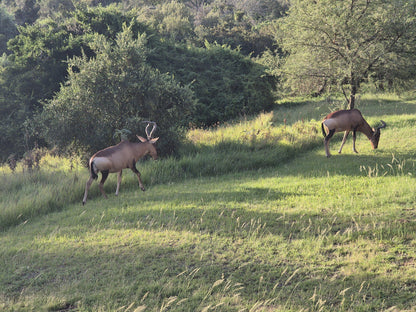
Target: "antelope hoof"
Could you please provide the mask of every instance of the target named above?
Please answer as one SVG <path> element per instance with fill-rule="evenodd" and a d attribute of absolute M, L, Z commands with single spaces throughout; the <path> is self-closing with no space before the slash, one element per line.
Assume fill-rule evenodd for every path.
<path fill-rule="evenodd" d="M 146 190 L 142 185 L 140 188 L 144 193 Z"/>
<path fill-rule="evenodd" d="M 83 207 L 84 206 L 86 202 L 84 200 L 82 203 Z"/>

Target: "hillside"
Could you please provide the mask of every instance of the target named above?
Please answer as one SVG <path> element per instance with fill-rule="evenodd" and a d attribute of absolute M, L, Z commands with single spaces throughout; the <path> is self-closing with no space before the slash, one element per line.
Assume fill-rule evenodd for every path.
<path fill-rule="evenodd" d="M 195 129 L 189 132 L 180 157 L 140 162 L 138 166 L 148 191 L 140 192 L 133 174 L 126 171 L 118 198 L 111 194 L 106 201 L 99 194 L 97 183 L 93 184 L 87 205 L 80 205 L 88 173 L 80 164 L 50 156 L 44 157 L 39 173 L 22 173 L 20 166 L 15 174 L 2 167 L 0 190 L 0 310 L 5 311 L 270 311 L 412 311 L 416 305 L 416 209 L 415 183 L 416 167 L 416 101 L 386 95 L 361 97 L 357 106 L 371 125 L 376 125 L 382 118 L 388 125 L 382 131 L 379 148 L 373 152 L 366 137 L 360 134 L 357 139 L 358 154 L 353 154 L 351 137 L 347 142 L 341 155 L 336 154 L 342 135 L 337 135 L 331 142 L 332 158 L 326 159 L 318 120 L 340 103 L 322 100 L 281 103 L 273 112 L 206 130 Z M 116 179 L 113 175 L 106 184 L 108 195 L 114 192 Z"/>

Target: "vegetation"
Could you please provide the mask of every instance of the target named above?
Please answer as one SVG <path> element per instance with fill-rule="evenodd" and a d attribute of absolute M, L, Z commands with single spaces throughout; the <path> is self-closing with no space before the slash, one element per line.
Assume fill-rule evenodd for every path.
<path fill-rule="evenodd" d="M 159 143 L 162 154 L 176 154 L 182 130 L 195 126 L 209 126 L 271 109 L 275 100 L 287 93 L 294 95 L 345 91 L 349 88 L 350 108 L 363 84 L 375 83 L 380 89 L 408 90 L 414 88 L 415 67 L 407 64 L 414 64 L 415 40 L 414 0 L 405 0 L 393 3 L 383 0 L 334 2 L 276 1 L 260 0 L 234 1 L 230 0 L 190 1 L 74 1 L 29 0 L 20 2 L 4 1 L 0 13 L 0 48 L 3 53 L 0 64 L 0 162 L 12 157 L 19 159 L 35 147 L 58 148 L 61 153 L 92 152 L 106 145 L 116 143 L 117 131 L 138 133 L 140 121 L 158 116 L 159 130 L 164 139 Z M 130 33 L 127 37 L 141 42 L 128 48 L 120 46 L 120 38 L 126 36 L 126 28 Z M 128 60 L 120 49 L 137 56 L 135 60 Z"/>
<path fill-rule="evenodd" d="M 216 44 L 207 44 L 205 48 L 179 46 L 175 44 L 168 44 L 155 49 L 148 59 L 151 64 L 163 72 L 174 73 L 174 78 L 184 85 L 188 85 L 192 89 L 197 100 L 194 113 L 191 118 L 192 125 L 203 126 L 210 126 L 220 122 L 228 121 L 245 115 L 249 115 L 271 109 L 274 102 L 275 79 L 268 74 L 264 66 L 253 62 L 251 59 L 232 49 Z"/>
<path fill-rule="evenodd" d="M 0 164 L 0 310 L 5 311 L 392 311 L 413 311 L 415 302 L 415 175 L 416 151 L 415 115 L 416 0 L 293 1 L 283 0 L 93 0 L 1 0 L 0 11 Z M 147 191 L 138 190 L 136 175 L 125 172 L 120 195 L 103 199 L 96 184 L 92 186 L 87 206 L 80 205 L 89 173 L 85 165 L 92 152 L 144 132 L 144 119 L 157 122 L 159 161 L 141 159 L 138 165 Z M 319 120 L 331 111 L 345 107 L 345 99 L 360 110 L 371 125 L 385 121 L 378 150 L 372 150 L 366 137 L 360 134 L 357 142 L 358 156 L 345 147 L 342 155 L 325 158 Z M 108 195 L 115 190 L 115 175 L 111 175 L 105 186 Z M 336 138 L 331 141 L 333 150 L 337 148 Z"/>
<path fill-rule="evenodd" d="M 353 153 L 348 142 L 343 154 L 327 159 L 324 154 L 321 135 L 316 134 L 317 120 L 328 111 L 328 106 L 341 105 L 343 102 L 303 101 L 282 104 L 272 113 L 203 131 L 198 129 L 188 132 L 189 145 L 180 150 L 182 157 L 139 164 L 149 191 L 144 193 L 139 190 L 133 174 L 126 173 L 120 196 L 103 200 L 95 183 L 88 206 L 81 206 L 83 187 L 89 173 L 78 161 L 47 156 L 42 159 L 39 172 L 21 172 L 20 164 L 13 175 L 3 167 L 1 190 L 1 212 L 9 210 L 14 216 L 1 215 L 0 256 L 0 306 L 2 310 L 157 311 L 262 311 L 339 310 L 348 311 L 411 310 L 415 303 L 415 225 L 414 221 L 416 158 L 415 128 L 416 102 L 393 97 L 370 97 L 360 98 L 360 107 L 371 125 L 382 119 L 389 125 L 382 133 L 379 149 L 373 152 L 366 137 L 359 135 L 357 141 L 358 156 Z M 274 149 L 267 144 L 274 139 L 275 156 L 284 153 L 283 143 L 297 151 L 272 163 L 255 161 L 263 148 L 272 154 Z M 293 139 L 290 135 L 299 133 L 301 123 L 315 143 L 301 150 L 297 148 L 306 134 Z M 115 191 L 114 175 L 106 186 L 109 192 Z M 212 169 L 203 171 L 203 164 Z"/>
<path fill-rule="evenodd" d="M 350 108 L 354 108 L 356 95 L 359 91 L 361 84 L 371 77 L 376 77 L 379 81 L 392 84 L 394 79 L 408 77 L 415 74 L 413 69 L 409 70 L 408 64 L 413 63 L 414 55 L 411 51 L 416 47 L 414 37 L 416 29 L 416 3 L 412 1 L 394 1 L 376 0 L 370 1 L 364 0 L 338 1 L 326 0 L 315 2 L 299 1 L 291 1 L 290 13 L 284 18 L 280 19 L 277 35 L 283 49 L 288 52 L 288 56 L 282 69 L 289 85 L 299 92 L 310 92 L 315 90 L 320 94 L 332 85 L 342 89 L 348 100 Z"/>
<path fill-rule="evenodd" d="M 147 49 L 146 44 L 146 39 L 144 35 L 134 38 L 130 28 L 126 27 L 123 32 L 118 33 L 114 46 L 102 36 L 96 37 L 92 45 L 95 56 L 92 60 L 85 57 L 73 58 L 69 63 L 69 75 L 68 82 L 53 99 L 44 106 L 43 116 L 47 130 L 45 137 L 58 146 L 68 146 L 74 143 L 83 146 L 89 146 L 96 150 L 103 146 L 107 146 L 114 142 L 113 134 L 118 130 L 127 129 L 134 133 L 140 133 L 144 127 L 141 121 L 146 120 L 156 120 L 160 129 L 158 135 L 165 138 L 160 147 L 163 154 L 173 153 L 176 141 L 174 139 L 178 125 L 185 125 L 192 121 L 191 117 L 193 113 L 195 104 L 192 92 L 189 88 L 180 86 L 171 76 L 162 73 L 146 64 Z"/>
<path fill-rule="evenodd" d="M 4 134 L 0 139 L 0 144 L 6 147 L 0 151 L 0 158 L 4 161 L 12 153 L 19 157 L 36 145 L 52 147 L 55 143 L 63 151 L 76 144 L 78 149 L 93 151 L 100 145 L 113 141 L 114 129 L 126 126 L 131 133 L 137 132 L 138 124 L 133 125 L 133 121 L 148 119 L 157 113 L 165 139 L 162 143 L 162 152 L 173 153 L 173 147 L 178 144 L 177 131 L 190 124 L 206 125 L 269 109 L 273 102 L 274 81 L 266 73 L 266 68 L 227 46 L 207 43 L 206 48 L 174 42 L 175 38 L 163 38 L 167 34 L 151 23 L 145 24 L 135 10 L 126 12 L 113 5 L 107 7 L 79 7 L 66 13 L 67 17 L 59 19 L 40 19 L 36 23 L 19 28 L 19 34 L 7 43 L 11 54 L 5 57 L 0 75 L 0 92 L 1 125 Z M 104 78 L 95 82 L 95 92 L 105 90 L 118 100 L 106 98 L 105 106 L 112 105 L 121 108 L 130 106 L 111 127 L 106 128 L 103 133 L 74 131 L 74 126 L 79 130 L 88 128 L 88 122 L 82 127 L 83 122 L 73 118 L 74 114 L 62 114 L 60 121 L 73 126 L 61 128 L 51 117 L 49 108 L 64 98 L 72 103 L 63 106 L 74 105 L 77 112 L 86 112 L 80 103 L 90 106 L 90 100 L 86 101 L 86 88 L 73 89 L 74 80 L 87 75 L 85 70 L 79 73 L 76 64 L 81 61 L 94 72 L 98 63 L 103 62 L 102 53 L 107 54 L 107 68 L 117 68 L 119 84 Z M 134 64 L 126 64 L 126 60 L 113 60 L 117 53 L 117 38 L 123 37 L 126 27 L 130 29 L 132 38 L 141 37 L 142 43 L 132 54 L 141 54 L 141 63 L 149 72 L 158 73 L 158 82 L 150 75 L 138 76 L 129 71 Z M 89 120 L 107 120 L 109 109 L 94 110 Z M 132 89 L 137 83 L 148 90 L 129 92 L 121 96 L 124 87 Z M 171 87 L 180 91 L 155 97 L 158 93 Z M 94 97 L 92 107 L 99 105 L 105 94 L 100 94 L 101 98 Z M 107 45 L 106 52 L 96 50 L 104 41 Z M 186 118 L 178 119 L 175 113 L 181 109 Z M 85 135 L 98 140 L 87 141 Z M 52 134 L 60 134 L 60 141 L 55 138 Z M 118 96 L 114 93 L 119 86 Z M 124 80 L 125 85 L 119 85 Z"/>

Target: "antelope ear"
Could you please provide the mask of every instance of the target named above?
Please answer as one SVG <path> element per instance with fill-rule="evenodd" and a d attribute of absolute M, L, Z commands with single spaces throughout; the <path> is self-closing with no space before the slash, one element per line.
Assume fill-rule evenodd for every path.
<path fill-rule="evenodd" d="M 158 137 L 156 138 L 150 139 L 149 142 L 153 144 L 160 138 Z"/>
<path fill-rule="evenodd" d="M 138 135 L 136 135 L 139 140 L 144 143 L 145 142 L 146 142 L 148 141 L 144 138 Z"/>

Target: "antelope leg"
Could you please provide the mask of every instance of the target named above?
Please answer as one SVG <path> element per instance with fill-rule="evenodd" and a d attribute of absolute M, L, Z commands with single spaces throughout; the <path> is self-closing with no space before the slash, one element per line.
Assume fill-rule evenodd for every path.
<path fill-rule="evenodd" d="M 359 152 L 357 151 L 355 146 L 356 138 L 356 130 L 354 130 L 353 133 L 353 150 L 356 154 L 357 153 Z"/>
<path fill-rule="evenodd" d="M 341 153 L 343 147 L 346 141 L 350 131 L 346 130 L 348 131 L 345 131 L 344 136 L 342 142 L 342 143 L 338 152 L 339 153 Z"/>
<path fill-rule="evenodd" d="M 82 202 L 84 206 L 85 204 L 87 199 L 88 191 L 93 181 L 94 180 L 92 176 L 91 175 L 88 181 L 87 180 L 84 196 L 83 200 Z"/>
<path fill-rule="evenodd" d="M 119 192 L 119 190 L 122 178 L 122 171 L 121 169 L 118 173 L 117 186 L 115 195 L 118 196 Z"/>
<path fill-rule="evenodd" d="M 102 171 L 102 178 L 99 185 L 100 190 L 103 196 L 107 199 L 107 197 L 104 191 L 104 190 L 103 186 L 108 176 L 109 172 L 107 169 L 106 171 Z"/>
<path fill-rule="evenodd" d="M 334 128 L 333 130 L 330 130 L 328 134 L 325 138 L 324 141 L 326 156 L 329 158 L 331 155 L 329 149 L 329 142 L 335 132 Z"/>
<path fill-rule="evenodd" d="M 142 191 L 145 191 L 145 188 L 142 182 L 141 178 L 141 174 L 137 169 L 135 165 L 132 168 L 132 170 L 137 176 L 139 183 L 139 185 Z"/>

